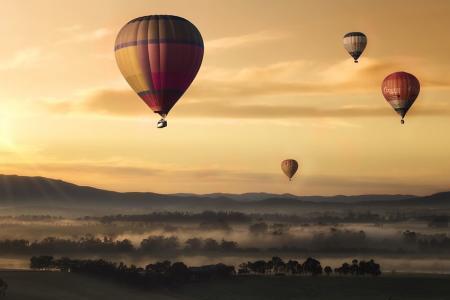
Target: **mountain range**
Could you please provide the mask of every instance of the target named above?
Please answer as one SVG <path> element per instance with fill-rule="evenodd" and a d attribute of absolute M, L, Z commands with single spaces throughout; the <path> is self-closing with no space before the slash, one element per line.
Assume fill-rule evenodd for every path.
<path fill-rule="evenodd" d="M 418 206 L 432 209 L 445 208 L 450 208 L 450 192 L 444 192 L 426 196 L 402 195 L 355 195 L 347 196 L 343 195 L 329 196 L 300 196 L 288 194 L 254 193 L 235 194 L 219 193 L 199 195 L 182 193 L 174 194 L 162 194 L 146 192 L 118 192 L 99 189 L 87 186 L 81 186 L 59 180 L 42 177 L 34 177 L 11 175 L 0 175 L 0 214 L 25 214 L 34 213 L 55 214 L 84 214 L 141 213 L 145 211 L 157 211 L 184 210 L 188 211 L 221 210 L 251 212 L 292 213 L 319 210 L 354 209 L 405 209 Z"/>

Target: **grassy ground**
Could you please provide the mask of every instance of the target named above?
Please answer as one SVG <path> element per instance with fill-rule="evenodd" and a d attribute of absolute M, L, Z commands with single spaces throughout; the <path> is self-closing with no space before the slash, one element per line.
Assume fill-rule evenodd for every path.
<path fill-rule="evenodd" d="M 180 294 L 189 295 L 190 299 L 205 300 L 209 299 L 214 300 L 236 299 L 243 300 L 257 299 L 272 300 L 345 300 L 419 300 L 450 300 L 450 277 L 414 276 L 387 276 L 378 278 L 330 277 L 321 277 L 317 278 L 307 277 L 295 277 L 245 278 L 227 282 L 214 282 L 207 284 L 193 284 L 178 292 Z"/>
<path fill-rule="evenodd" d="M 0 271 L 0 278 L 4 279 L 8 284 L 8 289 L 5 299 L 24 300 L 81 300 L 102 299 L 106 300 L 113 299 L 139 300 L 143 299 L 162 300 L 172 300 L 172 297 L 163 295 L 159 293 L 152 293 L 149 299 L 149 293 L 141 290 L 118 284 L 114 282 L 93 277 L 70 273 L 50 272 L 16 271 Z"/>
<path fill-rule="evenodd" d="M 150 292 L 125 286 L 105 280 L 82 275 L 56 272 L 23 272 L 1 271 L 0 275 L 9 285 L 6 299 L 44 299 L 48 300 L 59 299 L 76 300 L 85 299 L 134 299 L 171 300 L 248 300 L 252 299 L 265 300 L 362 300 L 419 300 L 450 300 L 450 276 L 412 275 L 393 275 L 375 278 L 333 277 L 328 278 L 324 276 L 315 278 L 309 277 L 242 277 L 231 280 L 190 284 L 178 289 Z"/>

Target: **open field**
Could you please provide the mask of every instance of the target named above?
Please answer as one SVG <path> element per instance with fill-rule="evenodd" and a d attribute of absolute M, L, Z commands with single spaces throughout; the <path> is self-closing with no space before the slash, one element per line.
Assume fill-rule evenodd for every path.
<path fill-rule="evenodd" d="M 54 272 L 10 271 L 0 271 L 0 277 L 8 282 L 9 287 L 6 299 L 29 299 L 33 300 L 42 299 L 50 300 L 57 299 L 142 299 L 165 300 L 205 300 L 209 299 L 220 300 L 248 300 L 255 299 L 262 300 L 289 299 L 304 300 L 328 300 L 332 299 L 361 300 L 450 300 L 450 276 L 430 275 L 392 275 L 375 278 L 365 277 L 361 278 L 349 277 L 259 277 L 247 276 L 225 281 L 202 282 L 188 285 L 170 290 L 146 291 L 125 286 L 117 283 L 79 274 Z"/>
<path fill-rule="evenodd" d="M 0 277 L 8 283 L 8 289 L 5 299 L 24 300 L 53 300 L 62 299 L 66 300 L 111 299 L 149 299 L 149 294 L 151 294 L 151 299 L 158 300 L 169 300 L 174 299 L 154 292 L 150 293 L 141 290 L 137 290 L 124 285 L 120 285 L 115 282 L 87 276 L 70 273 L 30 271 L 0 271 Z"/>

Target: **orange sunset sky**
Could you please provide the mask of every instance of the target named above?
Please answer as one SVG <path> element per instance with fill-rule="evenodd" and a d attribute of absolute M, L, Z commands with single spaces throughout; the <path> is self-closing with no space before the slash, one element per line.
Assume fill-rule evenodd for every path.
<path fill-rule="evenodd" d="M 206 1 L 126 0 L 1 0 L 0 29 L 0 173 L 44 176 L 118 191 L 189 192 L 199 193 L 260 191 L 306 195 L 385 193 L 426 194 L 450 189 L 450 1 L 387 0 L 367 1 L 298 0 L 292 1 L 210 0 Z M 116 34 L 125 23 L 136 17 L 151 14 L 174 14 L 188 19 L 199 28 L 205 43 L 205 58 L 196 80 L 168 116 L 169 126 L 161 130 L 154 127 L 158 118 L 132 91 L 116 66 L 113 48 Z M 421 80 L 421 92 L 402 127 L 399 117 L 385 101 L 379 88 L 384 76 L 396 71 L 408 71 Z M 342 47 L 342 37 L 348 31 L 363 31 L 368 37 L 368 46 L 359 63 L 355 64 Z M 300 174 L 290 184 L 280 171 L 280 161 L 286 158 L 296 158 L 301 164 Z"/>

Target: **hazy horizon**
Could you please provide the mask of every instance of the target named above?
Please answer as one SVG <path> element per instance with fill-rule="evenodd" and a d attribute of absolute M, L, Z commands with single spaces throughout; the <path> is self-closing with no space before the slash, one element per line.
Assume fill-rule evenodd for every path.
<path fill-rule="evenodd" d="M 61 181 L 81 187 L 88 187 L 108 191 L 120 193 L 134 193 L 138 192 L 147 193 L 155 193 L 165 195 L 194 195 L 198 196 L 219 195 L 223 194 L 226 195 L 237 195 L 235 196 L 250 194 L 248 195 L 254 194 L 258 195 L 259 194 L 278 195 L 282 196 L 284 195 L 288 196 L 303 197 L 336 197 L 343 196 L 347 197 L 368 196 L 384 196 L 382 195 L 391 196 L 411 196 L 415 197 L 426 196 L 442 193 L 449 192 L 449 190 L 437 190 L 428 194 L 421 195 L 419 194 L 401 194 L 397 193 L 395 194 L 383 193 L 383 192 L 372 194 L 306 194 L 304 195 L 292 193 L 282 193 L 259 191 L 251 191 L 239 193 L 227 192 L 221 192 L 221 191 L 205 193 L 185 192 L 176 192 L 176 191 L 169 193 L 158 193 L 151 190 L 143 191 L 126 190 L 120 191 L 113 188 L 109 189 L 107 188 L 103 188 L 93 185 L 87 184 L 80 184 L 76 182 L 68 181 L 64 179 L 60 178 L 52 178 L 44 176 L 36 175 L 3 174 L 0 174 L 0 176 L 13 177 L 17 176 L 21 177 L 38 178 L 43 178 L 51 180 Z M 5 180 L 3 183 L 6 184 Z"/>

